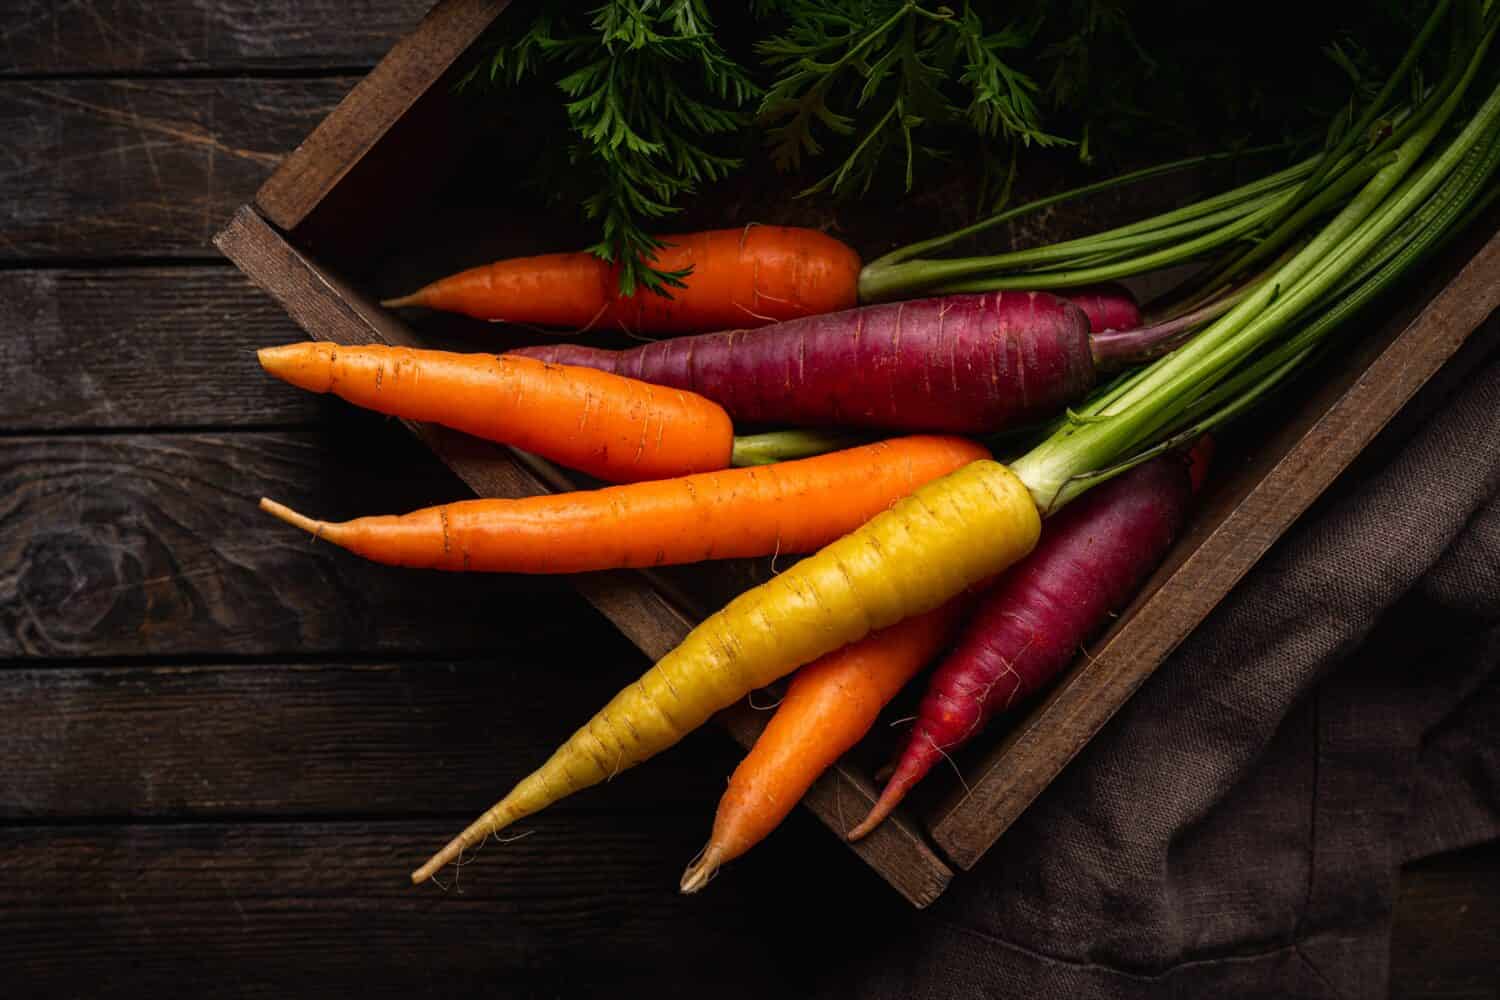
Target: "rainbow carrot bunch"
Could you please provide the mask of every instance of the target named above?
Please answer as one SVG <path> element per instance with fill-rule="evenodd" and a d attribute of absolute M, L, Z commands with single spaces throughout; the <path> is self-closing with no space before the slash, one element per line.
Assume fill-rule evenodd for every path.
<path fill-rule="evenodd" d="M 957 263 L 922 257 L 949 240 L 928 241 L 866 266 L 827 243 L 806 260 L 775 256 L 777 233 L 741 232 L 737 252 L 767 268 L 747 286 L 714 273 L 723 235 L 693 248 L 694 282 L 660 328 L 680 333 L 777 299 L 796 305 L 776 323 L 716 331 L 612 354 L 570 344 L 496 356 L 308 343 L 261 352 L 264 368 L 291 383 L 396 416 L 435 423 L 526 450 L 616 485 L 541 498 L 467 500 L 406 514 L 328 524 L 264 499 L 269 513 L 373 561 L 442 570 L 559 573 L 779 554 L 805 555 L 705 620 L 593 716 L 545 761 L 412 874 L 420 882 L 491 834 L 668 749 L 723 708 L 793 673 L 785 700 L 731 780 L 704 850 L 682 876 L 681 890 L 692 893 L 767 835 L 829 765 L 865 736 L 886 704 L 929 663 L 938 662 L 888 784 L 851 839 L 874 832 L 935 762 L 1056 677 L 1161 560 L 1185 524 L 1204 463 L 1182 455 L 1290 379 L 1362 309 L 1441 244 L 1491 196 L 1500 157 L 1500 85 L 1461 116 L 1500 22 L 1493 5 L 1439 5 L 1411 52 L 1451 19 L 1453 43 L 1442 79 L 1414 92 L 1396 85 L 1416 64 L 1412 53 L 1366 111 L 1366 117 L 1319 157 L 1222 196 L 1082 241 Z M 1223 253 L 1145 320 L 1128 295 L 1107 283 L 1216 249 Z M 611 300 L 613 282 L 594 274 L 599 294 L 543 321 L 572 326 L 643 323 L 651 305 Z M 525 300 L 522 272 L 497 266 L 423 298 L 479 312 L 487 288 Z M 1005 465 L 969 436 L 1046 420 L 1029 451 Z M 833 275 L 826 295 L 781 280 L 791 273 Z M 734 422 L 812 427 L 735 437 Z M 900 432 L 886 441 L 851 440 L 839 426 Z M 928 298 L 853 306 L 853 287 L 868 301 L 922 291 Z M 1096 387 L 1100 371 L 1129 369 Z"/>

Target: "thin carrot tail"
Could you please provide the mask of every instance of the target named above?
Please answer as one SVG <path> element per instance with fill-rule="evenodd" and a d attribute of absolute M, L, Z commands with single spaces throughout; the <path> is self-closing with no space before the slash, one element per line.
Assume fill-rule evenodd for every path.
<path fill-rule="evenodd" d="M 561 797 L 554 793 L 540 771 L 523 780 L 499 802 L 485 812 L 411 874 L 412 884 L 418 884 L 430 878 L 446 865 L 458 859 L 462 852 L 481 844 L 487 837 L 504 829 L 521 819 L 545 808 Z"/>
<path fill-rule="evenodd" d="M 302 529 L 316 538 L 320 538 L 329 526 L 327 522 L 313 519 L 266 497 L 262 497 L 259 503 L 260 509 L 271 514 L 286 523 Z"/>
<path fill-rule="evenodd" d="M 505 816 L 510 796 L 482 815 L 456 836 L 411 874 L 411 884 L 419 884 L 432 877 L 447 864 L 457 860 L 463 852 L 481 843 L 490 835 L 513 823 L 519 816 Z"/>
<path fill-rule="evenodd" d="M 383 307 L 391 309 L 397 309 L 415 306 L 420 307 L 426 307 L 428 298 L 427 289 L 425 287 L 412 293 L 402 296 L 380 300 L 379 304 Z"/>
<path fill-rule="evenodd" d="M 936 745 L 929 739 L 924 743 L 918 742 L 918 733 L 914 728 L 910 744 L 902 755 L 894 773 L 883 789 L 881 795 L 866 817 L 846 834 L 846 839 L 851 842 L 858 841 L 870 833 L 892 813 L 915 784 L 923 778 L 934 765 L 940 753 Z"/>
<path fill-rule="evenodd" d="M 726 859 L 723 851 L 711 843 L 686 869 L 680 881 L 680 891 L 684 894 L 693 894 L 704 888 L 718 872 Z"/>

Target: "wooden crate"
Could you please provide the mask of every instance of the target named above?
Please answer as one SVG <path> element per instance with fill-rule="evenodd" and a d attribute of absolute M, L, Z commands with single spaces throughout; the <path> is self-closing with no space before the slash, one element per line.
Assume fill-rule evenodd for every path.
<path fill-rule="evenodd" d="M 1283 400 L 1271 433 L 1231 443 L 1189 531 L 1131 606 L 1039 703 L 1004 736 L 957 757 L 963 778 L 935 776 L 906 809 L 852 849 L 917 907 L 936 900 L 958 868 L 970 868 L 1175 647 L 1500 302 L 1500 235 L 1493 215 L 1462 240 L 1386 321 L 1368 332 L 1307 390 Z M 218 247 L 316 339 L 496 349 L 496 335 L 475 336 L 473 321 L 433 315 L 412 324 L 376 305 L 378 298 L 460 266 L 509 254 L 577 245 L 569 223 L 509 192 L 508 182 L 486 186 L 474 163 L 533 154 L 524 122 L 502 121 L 475 128 L 475 106 L 455 98 L 452 86 L 465 55 L 508 3 L 504 0 L 445 0 L 371 72 L 285 162 L 216 238 Z M 766 561 L 652 572 L 597 573 L 576 577 L 578 589 L 652 659 L 664 654 L 707 612 L 772 569 Z M 480 496 L 517 496 L 571 487 L 569 476 L 549 464 L 430 425 L 412 424 L 410 428 Z M 870 772 L 878 751 L 865 747 L 823 777 L 805 803 L 840 836 L 875 798 Z M 722 715 L 723 726 L 743 745 L 754 741 L 766 714 L 742 705 Z M 442 234 L 467 227 L 468 239 L 443 242 Z M 918 206 L 930 235 L 929 206 Z"/>

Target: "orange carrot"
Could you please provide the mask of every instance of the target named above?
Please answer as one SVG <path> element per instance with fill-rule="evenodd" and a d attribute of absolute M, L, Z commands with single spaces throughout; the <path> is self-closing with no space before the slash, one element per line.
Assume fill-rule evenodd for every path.
<path fill-rule="evenodd" d="M 565 573 L 814 551 L 855 528 L 921 486 L 988 454 L 980 445 L 961 437 L 911 436 L 789 462 L 567 494 L 511 499 L 468 500 L 398 516 L 368 517 L 342 523 L 315 521 L 263 498 L 261 507 L 286 521 L 367 558 L 389 564 L 437 569 L 531 573 Z"/>
<path fill-rule="evenodd" d="M 688 894 L 702 889 L 722 865 L 740 856 L 763 839 L 787 816 L 816 779 L 869 731 L 883 707 L 935 655 L 951 633 L 965 602 L 961 596 L 931 612 L 904 620 L 807 665 L 794 675 L 783 701 L 749 753 L 737 767 L 720 802 L 708 844 L 682 875 L 681 890 Z"/>
<path fill-rule="evenodd" d="M 539 454 L 561 464 L 611 482 L 633 482 L 725 468 L 730 463 L 734 432 L 724 409 L 700 396 L 589 369 L 550 364 L 512 355 L 464 354 L 373 345 L 350 347 L 321 342 L 307 342 L 260 350 L 257 355 L 265 371 L 294 385 L 318 393 L 331 392 L 356 405 L 403 418 L 432 422 Z"/>
<path fill-rule="evenodd" d="M 643 289 L 626 298 L 619 293 L 617 268 L 587 252 L 551 254 L 497 261 L 442 278 L 409 295 L 383 301 L 386 307 L 422 306 L 488 320 L 575 330 L 597 328 L 676 334 L 738 328 L 849 308 L 856 304 L 860 257 L 845 244 L 816 230 L 789 227 L 753 226 L 662 237 L 668 245 L 657 253 L 653 266 L 669 272 L 691 268 L 683 288 L 670 289 L 671 298 Z"/>

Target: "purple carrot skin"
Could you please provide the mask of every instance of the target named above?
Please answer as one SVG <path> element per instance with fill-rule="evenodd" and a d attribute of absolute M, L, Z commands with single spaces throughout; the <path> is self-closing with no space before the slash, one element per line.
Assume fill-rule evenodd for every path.
<path fill-rule="evenodd" d="M 1063 299 L 1041 291 L 957 295 L 883 304 L 792 320 L 752 330 L 736 330 L 656 342 L 620 352 L 570 345 L 545 345 L 515 352 L 555 363 L 597 368 L 665 386 L 692 390 L 721 404 L 737 422 L 967 432 L 985 432 L 1049 415 L 1086 393 L 1096 378 L 1086 314 Z"/>
<path fill-rule="evenodd" d="M 991 718 L 1042 687 L 1074 659 L 1082 645 L 1122 607 L 1165 554 L 1186 519 L 1205 456 L 1200 448 L 1191 459 L 1172 454 L 1155 459 L 1089 492 L 1046 523 L 1038 545 L 1027 558 L 1006 572 L 986 595 L 947 658 L 934 671 L 904 747 L 875 807 L 847 836 L 856 841 L 878 826 L 940 759 L 978 733 Z"/>
<path fill-rule="evenodd" d="M 1134 330 L 1142 324 L 1142 312 L 1134 296 L 1123 286 L 1112 282 L 1060 290 L 1057 294 L 1080 308 L 1088 318 L 1091 330 L 1096 333 L 1113 330 Z"/>

